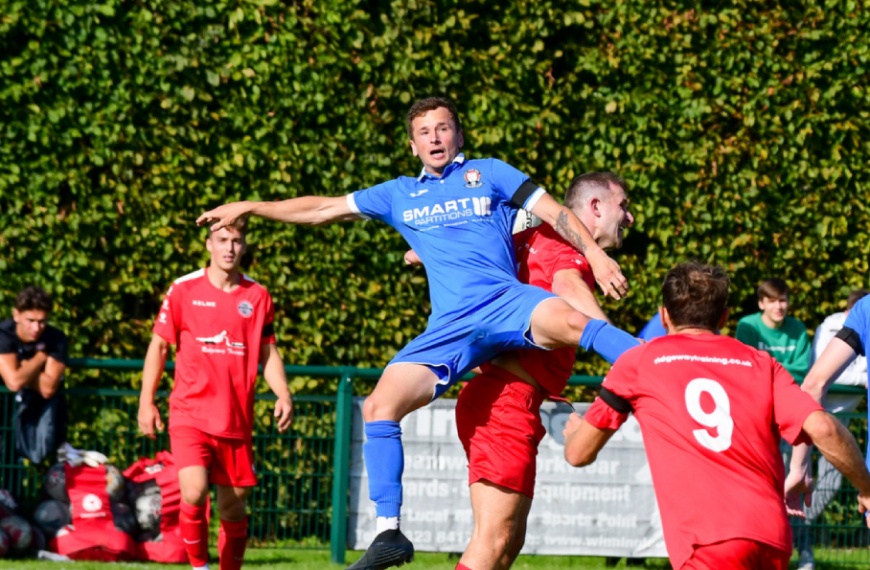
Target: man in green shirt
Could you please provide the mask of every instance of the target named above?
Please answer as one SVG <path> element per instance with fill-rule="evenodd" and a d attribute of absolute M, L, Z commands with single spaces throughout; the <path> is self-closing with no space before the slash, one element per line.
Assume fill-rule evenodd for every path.
<path fill-rule="evenodd" d="M 802 383 L 809 369 L 812 347 L 805 325 L 795 318 L 787 315 L 789 304 L 788 287 L 784 280 L 773 278 L 761 282 L 757 290 L 759 312 L 742 318 L 738 323 L 736 331 L 736 338 L 743 343 L 771 354 L 794 378 L 796 382 Z M 798 570 L 814 570 L 814 558 L 809 521 L 803 520 L 794 525 L 794 543 L 799 555 Z"/>
<path fill-rule="evenodd" d="M 809 369 L 811 353 L 811 345 L 805 325 L 793 317 L 787 315 L 789 306 L 788 286 L 782 279 L 772 278 L 761 282 L 757 289 L 759 312 L 742 318 L 738 323 L 736 331 L 736 338 L 745 344 L 769 353 L 791 374 L 798 383 L 802 382 Z"/>

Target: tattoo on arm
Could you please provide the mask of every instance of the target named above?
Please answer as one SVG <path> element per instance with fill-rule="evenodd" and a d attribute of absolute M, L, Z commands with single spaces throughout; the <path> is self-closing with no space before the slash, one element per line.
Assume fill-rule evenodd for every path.
<path fill-rule="evenodd" d="M 586 252 L 587 248 L 586 244 L 584 244 L 580 235 L 569 226 L 567 214 L 564 209 L 559 214 L 554 228 L 560 236 L 567 240 L 576 249 L 582 253 Z"/>

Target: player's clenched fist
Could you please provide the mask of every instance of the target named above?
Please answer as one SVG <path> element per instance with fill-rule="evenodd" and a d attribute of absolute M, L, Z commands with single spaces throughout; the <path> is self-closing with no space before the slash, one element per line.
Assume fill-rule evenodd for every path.
<path fill-rule="evenodd" d="M 573 413 L 569 415 L 569 416 L 564 427 L 563 432 L 563 441 L 567 441 L 574 433 L 579 427 L 582 423 L 582 418 L 578 413 Z"/>

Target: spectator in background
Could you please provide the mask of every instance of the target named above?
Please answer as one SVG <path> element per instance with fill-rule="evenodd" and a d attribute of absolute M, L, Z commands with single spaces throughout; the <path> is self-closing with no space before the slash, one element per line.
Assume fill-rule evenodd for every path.
<path fill-rule="evenodd" d="M 14 418 L 15 450 L 18 458 L 27 458 L 34 463 L 40 463 L 60 446 L 66 439 L 67 415 L 65 397 L 61 388 L 67 359 L 68 342 L 66 334 L 54 327 L 47 324 L 52 308 L 52 300 L 48 293 L 40 287 L 28 286 L 17 295 L 13 310 L 13 317 L 0 323 L 0 373 L 7 388 L 16 394 L 16 404 Z"/>
<path fill-rule="evenodd" d="M 787 285 L 782 279 L 772 278 L 761 282 L 757 289 L 758 305 L 760 312 L 743 317 L 738 323 L 736 331 L 736 338 L 745 344 L 769 353 L 791 374 L 798 383 L 802 382 L 809 368 L 811 350 L 811 346 L 805 325 L 793 317 L 788 316 L 789 302 L 789 290 Z"/>
<path fill-rule="evenodd" d="M 811 346 L 805 325 L 793 317 L 787 315 L 789 306 L 789 290 L 787 284 L 781 279 L 773 278 L 761 282 L 757 290 L 759 312 L 742 318 L 738 323 L 736 331 L 736 338 L 748 345 L 771 354 L 795 379 L 798 383 L 802 382 L 809 369 L 811 353 Z M 814 560 L 808 527 L 804 521 L 797 521 L 794 534 L 795 546 L 799 554 L 799 570 L 814 570 Z"/>
<path fill-rule="evenodd" d="M 818 360 L 824 350 L 830 342 L 842 328 L 850 311 L 857 301 L 868 295 L 869 291 L 861 289 L 851 291 L 847 298 L 846 310 L 829 315 L 816 330 L 812 345 L 812 359 L 813 363 Z M 833 382 L 834 384 L 867 388 L 868 384 L 868 369 L 866 357 L 862 355 L 855 358 L 842 373 L 837 376 Z M 823 403 L 828 411 L 832 413 L 848 413 L 854 411 L 864 396 L 864 394 L 838 394 L 827 394 Z"/>

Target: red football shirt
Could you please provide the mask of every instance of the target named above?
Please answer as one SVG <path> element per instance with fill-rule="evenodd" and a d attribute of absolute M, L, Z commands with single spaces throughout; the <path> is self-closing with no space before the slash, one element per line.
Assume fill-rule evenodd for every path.
<path fill-rule="evenodd" d="M 551 291 L 554 275 L 561 270 L 578 270 L 582 278 L 593 291 L 595 287 L 594 275 L 586 258 L 561 238 L 551 226 L 543 224 L 514 235 L 514 241 L 518 265 L 518 276 L 520 281 Z M 531 349 L 517 351 L 522 366 L 549 395 L 559 395 L 563 391 L 572 372 L 576 357 L 577 347 L 564 347 L 550 351 Z"/>
<path fill-rule="evenodd" d="M 802 426 L 809 413 L 823 408 L 801 390 L 787 371 L 769 354 L 747 346 L 733 338 L 711 334 L 663 336 L 628 351 L 613 365 L 602 386 L 628 401 L 640 425 L 661 515 L 667 549 L 673 566 L 679 569 L 692 554 L 693 547 L 735 538 L 756 540 L 790 552 L 792 547 L 791 534 L 784 505 L 784 467 L 780 450 L 780 436 L 793 444 L 807 441 Z M 616 429 L 628 416 L 618 413 L 598 397 L 584 418 L 599 429 Z"/>
<path fill-rule="evenodd" d="M 154 333 L 176 346 L 175 384 L 170 397 L 170 426 L 191 426 L 216 436 L 234 438 L 250 438 L 253 430 L 253 406 L 260 351 L 262 344 L 274 344 L 274 309 L 271 297 L 265 289 L 247 276 L 242 276 L 238 287 L 231 292 L 222 291 L 211 284 L 204 268 L 176 280 L 167 293 L 153 329 Z"/>

